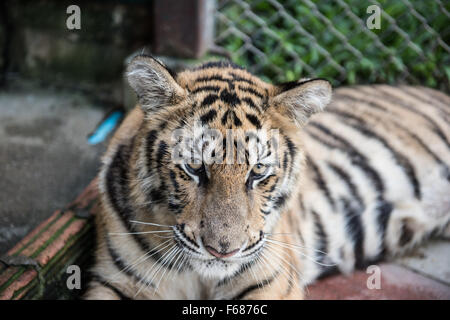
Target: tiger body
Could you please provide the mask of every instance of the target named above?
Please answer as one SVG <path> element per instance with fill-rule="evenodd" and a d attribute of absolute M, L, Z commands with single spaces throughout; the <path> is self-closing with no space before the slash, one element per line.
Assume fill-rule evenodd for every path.
<path fill-rule="evenodd" d="M 91 299 L 302 299 L 304 288 L 319 277 L 335 271 L 347 273 L 384 259 L 404 254 L 431 236 L 448 236 L 450 216 L 450 98 L 442 93 L 422 87 L 360 86 L 337 89 L 326 111 L 320 112 L 330 100 L 331 88 L 324 80 L 306 80 L 274 86 L 229 63 L 209 63 L 173 76 L 163 65 L 149 57 L 139 56 L 128 68 L 128 79 L 140 98 L 140 103 L 124 121 L 112 139 L 105 155 L 99 183 L 103 210 L 96 216 L 97 236 L 96 262 L 90 287 L 85 297 Z M 256 130 L 257 134 L 274 128 L 279 130 L 278 165 L 263 161 L 273 156 L 273 149 L 265 148 L 254 166 L 247 160 L 238 164 L 220 163 L 188 165 L 175 163 L 170 156 L 177 142 L 171 134 L 182 127 L 195 136 L 195 129 L 215 128 L 226 137 L 228 128 L 239 131 L 230 144 L 236 145 L 245 140 L 239 130 Z M 202 144 L 201 148 L 232 154 L 226 141 L 219 147 L 209 140 L 209 145 Z M 256 146 L 263 139 L 258 135 Z"/>

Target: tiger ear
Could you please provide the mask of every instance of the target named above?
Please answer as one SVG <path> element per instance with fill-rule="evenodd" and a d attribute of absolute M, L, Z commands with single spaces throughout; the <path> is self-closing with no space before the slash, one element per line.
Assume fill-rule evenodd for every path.
<path fill-rule="evenodd" d="M 145 112 L 149 112 L 157 110 L 159 108 L 176 104 L 182 100 L 186 95 L 185 91 L 175 80 L 169 71 L 161 62 L 150 56 L 143 55 L 139 55 L 134 57 L 127 67 L 126 74 L 129 83 L 138 96 L 141 106 Z"/>
<path fill-rule="evenodd" d="M 305 79 L 295 82 L 291 82 L 279 85 L 276 88 L 276 93 L 269 101 L 269 105 L 273 106 L 278 112 L 290 119 L 299 127 L 300 127 L 306 124 L 310 116 L 315 113 L 323 111 L 325 107 L 329 104 L 332 94 L 332 87 L 329 81 L 322 79 Z"/>

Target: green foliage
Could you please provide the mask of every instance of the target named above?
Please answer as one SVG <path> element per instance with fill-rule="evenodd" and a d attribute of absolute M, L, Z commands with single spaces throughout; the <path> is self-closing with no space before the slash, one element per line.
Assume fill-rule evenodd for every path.
<path fill-rule="evenodd" d="M 381 30 L 369 30 L 366 26 L 366 21 L 370 14 L 366 12 L 368 6 L 374 4 L 370 1 L 350 0 L 332 1 L 260 0 L 237 0 L 235 1 L 219 1 L 219 10 L 227 19 L 218 19 L 219 44 L 230 52 L 235 62 L 248 67 L 254 72 L 275 82 L 290 81 L 303 77 L 324 77 L 333 81 L 335 85 L 365 83 L 398 83 L 403 82 L 426 85 L 449 91 L 450 71 L 450 54 L 441 44 L 449 45 L 450 36 L 449 1 L 397 0 L 379 0 L 381 7 L 388 16 L 381 15 Z M 225 37 L 219 36 L 233 25 L 239 31 L 230 33 Z M 416 14 L 408 5 L 415 9 Z"/>

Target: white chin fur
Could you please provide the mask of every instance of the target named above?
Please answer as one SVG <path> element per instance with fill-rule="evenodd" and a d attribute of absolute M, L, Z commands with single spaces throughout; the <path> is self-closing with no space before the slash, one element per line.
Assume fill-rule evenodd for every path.
<path fill-rule="evenodd" d="M 221 260 L 205 260 L 191 259 L 190 264 L 194 270 L 196 272 L 200 275 L 205 278 L 212 279 L 216 279 L 220 280 L 228 276 L 232 276 L 239 268 L 240 264 L 236 262 L 229 262 Z"/>

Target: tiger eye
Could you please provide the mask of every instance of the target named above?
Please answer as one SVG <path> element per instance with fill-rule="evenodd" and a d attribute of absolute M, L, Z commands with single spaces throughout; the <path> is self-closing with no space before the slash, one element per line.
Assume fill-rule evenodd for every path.
<path fill-rule="evenodd" d="M 193 171 L 197 171 L 201 169 L 203 167 L 203 163 L 188 163 L 190 164 L 186 164 L 186 168 L 187 167 Z"/>
<path fill-rule="evenodd" d="M 261 176 L 265 174 L 268 169 L 268 167 L 262 164 L 256 164 L 253 168 L 252 170 L 253 174 L 257 176 Z"/>

